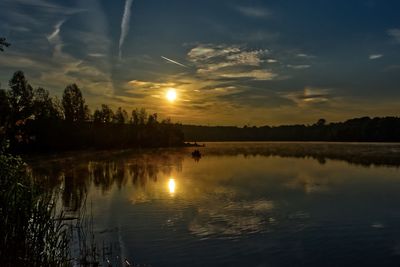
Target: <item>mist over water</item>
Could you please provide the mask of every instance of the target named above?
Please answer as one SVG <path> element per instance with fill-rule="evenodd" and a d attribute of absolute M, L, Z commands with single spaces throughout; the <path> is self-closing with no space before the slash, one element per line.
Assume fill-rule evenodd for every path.
<path fill-rule="evenodd" d="M 49 189 L 62 188 L 60 203 L 70 213 L 89 208 L 93 217 L 95 237 L 98 243 L 106 242 L 113 245 L 113 260 L 128 258 L 132 262 L 156 266 L 325 266 L 367 265 L 395 266 L 400 260 L 400 179 L 400 145 L 391 144 L 291 143 L 208 143 L 206 147 L 199 149 L 203 156 L 198 161 L 191 157 L 192 148 L 114 151 L 70 153 L 37 157 L 28 160 L 33 177 L 47 185 Z"/>

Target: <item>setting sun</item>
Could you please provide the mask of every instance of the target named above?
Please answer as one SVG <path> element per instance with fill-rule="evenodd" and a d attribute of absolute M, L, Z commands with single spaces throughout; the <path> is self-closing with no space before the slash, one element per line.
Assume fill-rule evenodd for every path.
<path fill-rule="evenodd" d="M 176 100 L 177 96 L 175 89 L 172 88 L 168 90 L 166 94 L 166 97 L 168 101 L 173 102 Z"/>

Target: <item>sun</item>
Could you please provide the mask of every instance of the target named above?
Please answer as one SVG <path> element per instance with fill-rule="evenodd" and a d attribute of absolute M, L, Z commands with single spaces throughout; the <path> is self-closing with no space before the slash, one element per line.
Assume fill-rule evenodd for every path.
<path fill-rule="evenodd" d="M 176 100 L 177 96 L 175 89 L 171 88 L 166 92 L 166 99 L 171 102 L 174 102 Z"/>

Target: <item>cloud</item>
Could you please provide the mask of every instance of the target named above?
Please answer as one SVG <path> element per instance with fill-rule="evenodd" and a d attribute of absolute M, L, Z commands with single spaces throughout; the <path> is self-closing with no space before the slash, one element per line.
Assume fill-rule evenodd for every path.
<path fill-rule="evenodd" d="M 314 58 L 315 56 L 303 53 L 299 53 L 295 55 L 298 57 L 303 58 Z"/>
<path fill-rule="evenodd" d="M 121 23 L 121 33 L 119 43 L 119 58 L 123 57 L 122 56 L 122 47 L 124 43 L 126 37 L 129 31 L 129 24 L 131 13 L 131 8 L 133 1 L 134 0 L 126 0 L 125 4 L 124 11 Z"/>
<path fill-rule="evenodd" d="M 392 28 L 394 29 L 389 29 L 387 32 L 387 34 L 393 38 L 396 42 L 400 43 L 400 29 L 396 28 Z"/>
<path fill-rule="evenodd" d="M 2 4 L 6 5 L 10 5 L 14 7 L 15 5 L 19 5 L 24 7 L 29 6 L 33 8 L 39 8 L 41 12 L 45 12 L 50 14 L 54 14 L 56 13 L 58 14 L 71 15 L 87 11 L 88 10 L 84 9 L 70 7 L 59 5 L 54 4 L 44 0 L 3 0 Z"/>
<path fill-rule="evenodd" d="M 252 51 L 241 51 L 240 53 L 236 53 L 229 55 L 226 57 L 229 61 L 233 62 L 238 65 L 239 64 L 254 66 L 258 66 L 264 61 L 262 58 L 265 52 L 267 51 L 263 50 L 254 50 Z"/>
<path fill-rule="evenodd" d="M 249 87 L 245 88 L 242 88 L 241 91 L 235 93 L 217 96 L 219 101 L 224 101 L 232 103 L 238 105 L 242 107 L 261 108 L 266 108 L 264 107 L 273 108 L 277 108 L 285 106 L 294 106 L 295 104 L 293 101 L 281 96 L 274 91 L 270 90 L 261 89 L 256 87 Z"/>
<path fill-rule="evenodd" d="M 381 54 L 371 54 L 370 56 L 369 54 L 369 59 L 372 60 L 378 59 L 383 57 L 383 55 Z"/>
<path fill-rule="evenodd" d="M 240 50 L 236 53 L 226 54 L 223 58 L 217 58 L 215 62 L 206 62 L 205 64 L 201 64 L 201 68 L 197 71 L 200 73 L 204 73 L 217 71 L 221 69 L 229 67 L 246 66 L 260 66 L 264 61 L 262 58 L 264 54 L 264 50 L 246 51 L 240 51 Z"/>
<path fill-rule="evenodd" d="M 237 53 L 240 52 L 240 48 L 236 46 L 219 45 L 205 44 L 201 44 L 191 49 L 187 55 L 190 61 L 196 62 L 208 60 L 208 59 L 226 55 L 233 53 Z"/>
<path fill-rule="evenodd" d="M 187 68 L 187 66 L 174 60 L 168 58 L 163 56 L 160 57 L 167 61 L 174 64 L 179 65 L 179 66 Z"/>
<path fill-rule="evenodd" d="M 52 4 L 46 5 L 46 1 L 16 0 L 14 4 L 14 11 L 18 16 L 10 18 L 10 24 L 21 25 L 21 27 L 29 27 L 25 37 L 27 41 L 17 42 L 12 52 L 6 54 L 5 58 L 9 63 L 13 63 L 13 70 L 23 68 L 33 85 L 50 89 L 52 93 L 58 94 L 66 85 L 75 82 L 81 87 L 85 95 L 89 95 L 88 101 L 93 103 L 94 99 L 107 98 L 113 93 L 113 87 L 105 58 L 99 56 L 100 51 L 86 51 L 107 45 L 107 36 L 103 34 L 101 21 L 104 17 L 98 15 L 99 6 L 93 5 L 94 1 L 90 4 L 91 12 L 83 14 L 74 14 L 75 18 L 85 16 L 84 24 L 80 28 L 85 30 L 76 30 L 67 23 L 71 18 L 73 11 L 86 10 L 86 8 L 72 8 L 66 7 L 63 14 L 63 8 Z M 34 6 L 34 12 L 23 9 L 25 4 Z M 68 43 L 68 49 L 64 51 L 64 43 Z M 90 55 L 83 59 L 78 55 Z M 95 26 L 87 25 L 87 21 L 96 25 Z M 15 60 L 16 56 L 24 60 Z"/>
<path fill-rule="evenodd" d="M 55 41 L 59 38 L 59 34 L 61 29 L 61 26 L 64 24 L 65 20 L 63 20 L 59 21 L 54 27 L 54 31 L 51 34 L 47 36 L 48 41 L 51 43 Z"/>
<path fill-rule="evenodd" d="M 301 70 L 302 69 L 306 69 L 311 67 L 311 65 L 303 64 L 305 65 L 293 65 L 290 64 L 286 66 L 293 69 Z"/>
<path fill-rule="evenodd" d="M 257 18 L 269 18 L 271 17 L 271 13 L 269 9 L 258 7 L 259 8 L 253 7 L 237 6 L 236 9 L 237 10 L 243 15 L 250 17 Z"/>
<path fill-rule="evenodd" d="M 99 58 L 106 57 L 106 54 L 100 53 L 89 53 L 88 56 L 90 57 Z"/>
<path fill-rule="evenodd" d="M 387 31 L 388 35 L 395 39 L 396 41 L 400 43 L 400 29 L 394 28 L 395 29 L 390 29 Z"/>
<path fill-rule="evenodd" d="M 236 45 L 224 45 L 200 44 L 190 50 L 187 55 L 189 60 L 194 64 L 197 69 L 197 73 L 209 77 L 234 78 L 232 79 L 241 78 L 252 78 L 255 80 L 270 80 L 276 77 L 276 74 L 269 70 L 260 69 L 265 61 L 267 62 L 266 56 L 269 52 L 267 49 L 249 50 Z"/>
<path fill-rule="evenodd" d="M 128 82 L 128 84 L 136 88 L 149 89 L 159 89 L 164 88 L 175 87 L 176 85 L 176 83 L 164 82 L 156 82 L 144 81 L 136 80 L 132 80 Z"/>
<path fill-rule="evenodd" d="M 255 80 L 272 80 L 277 77 L 277 74 L 272 72 L 268 70 L 252 70 L 254 71 L 245 72 L 227 73 L 221 74 L 222 77 L 229 78 L 251 78 Z"/>
<path fill-rule="evenodd" d="M 65 21 L 66 20 L 62 20 L 58 22 L 57 22 L 54 27 L 54 31 L 50 34 L 46 36 L 47 39 L 52 46 L 53 44 L 53 53 L 56 54 L 60 54 L 63 46 L 63 44 L 62 40 L 60 36 L 61 28 Z"/>
<path fill-rule="evenodd" d="M 320 105 L 321 104 L 328 103 L 333 97 L 330 89 L 326 89 L 316 88 L 306 87 L 303 92 L 297 93 L 292 93 L 286 94 L 286 97 L 291 100 L 295 102 L 300 106 Z"/>
<path fill-rule="evenodd" d="M 6 23 L 2 25 L 4 26 L 3 27 L 9 31 L 12 32 L 21 32 L 26 33 L 31 31 L 28 27 L 20 26 L 11 25 Z"/>

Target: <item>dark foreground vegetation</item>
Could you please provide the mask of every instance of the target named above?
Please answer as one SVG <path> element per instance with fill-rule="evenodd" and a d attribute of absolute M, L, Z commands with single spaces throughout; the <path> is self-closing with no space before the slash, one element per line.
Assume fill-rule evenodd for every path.
<path fill-rule="evenodd" d="M 256 127 L 246 127 L 241 128 L 237 127 L 207 126 L 203 126 L 183 125 L 182 127 L 186 140 L 193 141 L 313 141 L 346 142 L 400 142 L 400 117 L 391 117 L 375 118 L 363 117 L 348 120 L 344 122 L 328 123 L 323 119 L 312 125 L 288 125 L 272 127 L 268 126 Z"/>
<path fill-rule="evenodd" d="M 121 148 L 182 146 L 184 137 L 180 125 L 172 123 L 169 119 L 159 122 L 156 113 L 148 115 L 145 109 L 136 109 L 131 112 L 131 116 L 121 107 L 114 112 L 110 107 L 104 104 L 92 114 L 86 104 L 81 91 L 76 84 L 69 85 L 65 88 L 61 101 L 54 97 L 50 97 L 49 92 L 41 87 L 33 89 L 26 79 L 23 72 L 17 70 L 9 82 L 9 89 L 0 89 L 0 140 L 10 140 L 11 148 L 15 151 L 28 151 L 64 150 L 94 148 Z"/>
<path fill-rule="evenodd" d="M 62 214 L 56 214 L 53 191 L 49 192 L 40 183 L 34 182 L 28 174 L 27 169 L 20 158 L 11 155 L 6 152 L 3 143 L 0 150 L 0 251 L 1 266 L 69 266 L 69 254 L 68 229 L 62 219 Z"/>

